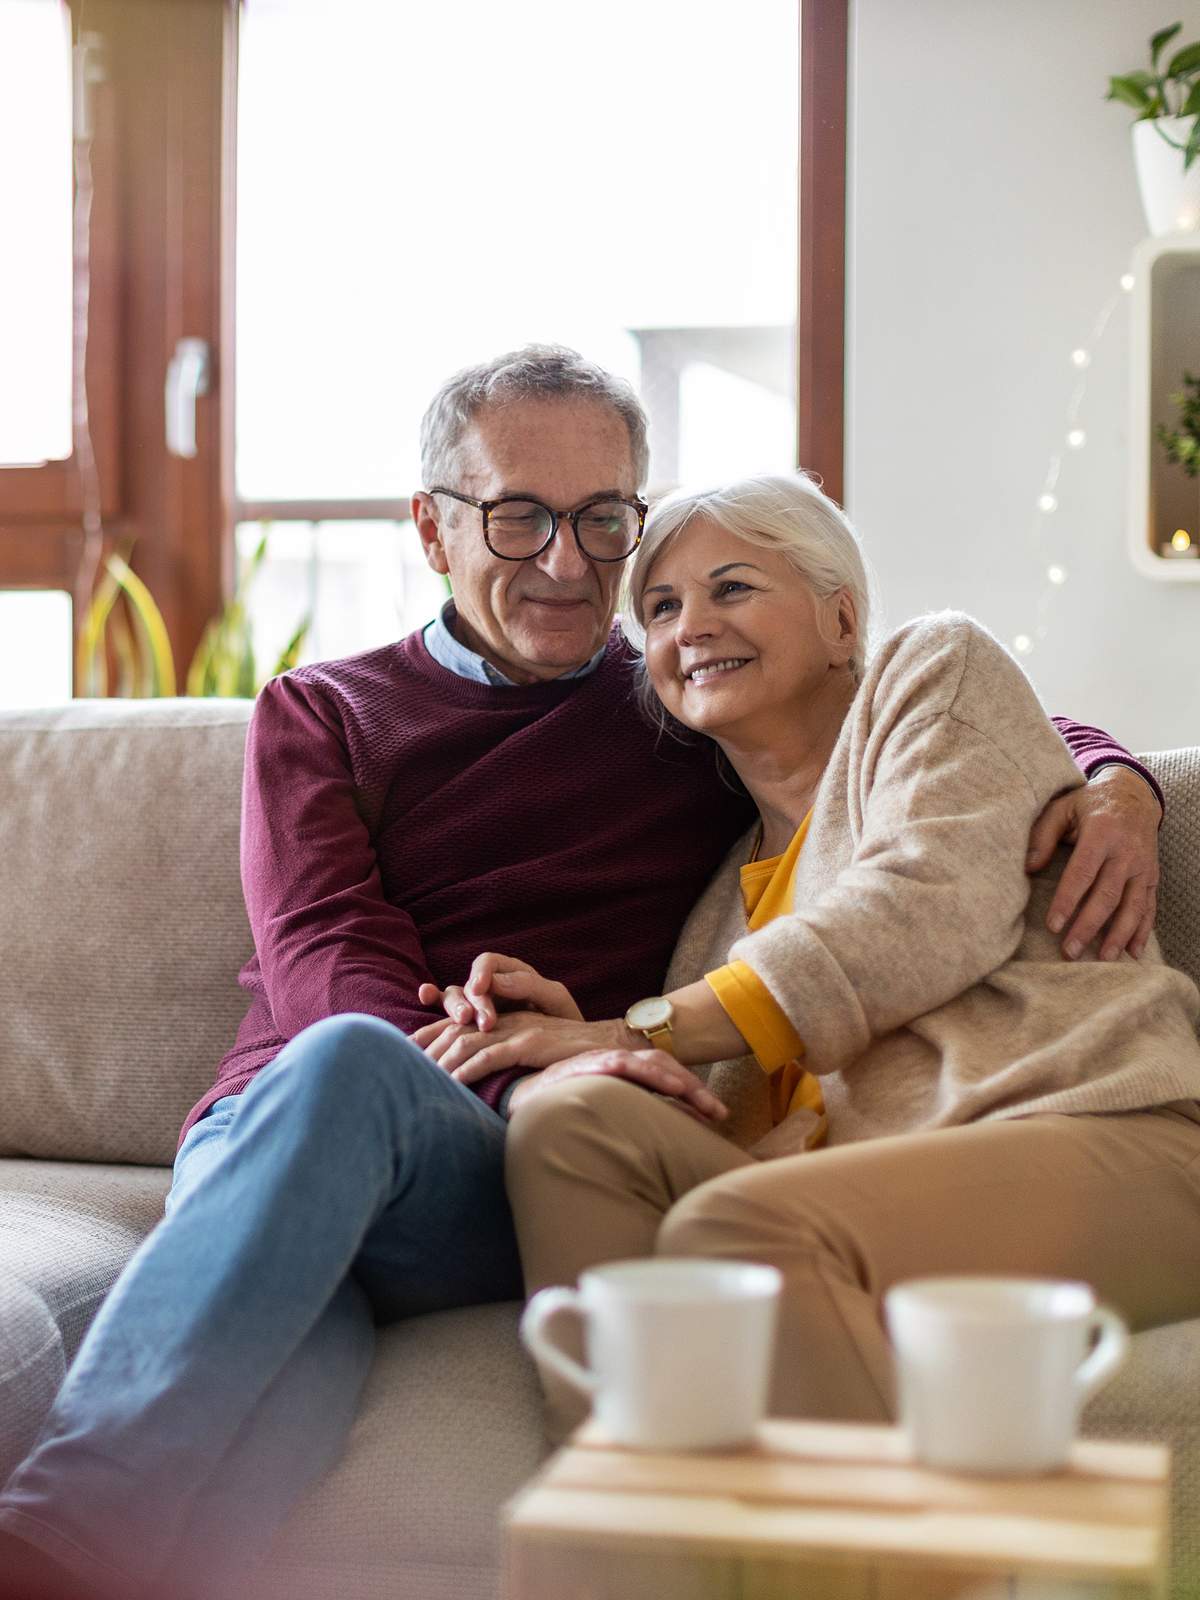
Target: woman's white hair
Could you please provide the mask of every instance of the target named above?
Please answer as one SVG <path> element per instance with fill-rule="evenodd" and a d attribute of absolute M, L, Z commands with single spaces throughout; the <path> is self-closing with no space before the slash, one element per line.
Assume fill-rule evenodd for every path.
<path fill-rule="evenodd" d="M 759 474 L 709 489 L 678 489 L 657 502 L 647 517 L 644 536 L 625 572 L 621 608 L 621 625 L 626 638 L 639 654 L 644 654 L 646 632 L 642 619 L 642 597 L 653 564 L 693 520 L 712 522 L 752 544 L 782 553 L 820 599 L 842 589 L 849 591 L 856 612 L 858 641 L 849 665 L 854 681 L 861 681 L 868 649 L 873 581 L 857 534 L 842 510 L 808 474 Z M 637 695 L 644 709 L 663 727 L 665 713 L 651 687 L 642 664 Z"/>

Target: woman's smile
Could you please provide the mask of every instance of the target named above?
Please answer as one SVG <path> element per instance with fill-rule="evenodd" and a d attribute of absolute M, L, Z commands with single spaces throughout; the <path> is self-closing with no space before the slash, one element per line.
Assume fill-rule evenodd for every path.
<path fill-rule="evenodd" d="M 753 658 L 747 657 L 730 657 L 721 660 L 701 663 L 686 670 L 683 674 L 684 680 L 693 687 L 700 687 L 714 680 L 739 670 Z"/>

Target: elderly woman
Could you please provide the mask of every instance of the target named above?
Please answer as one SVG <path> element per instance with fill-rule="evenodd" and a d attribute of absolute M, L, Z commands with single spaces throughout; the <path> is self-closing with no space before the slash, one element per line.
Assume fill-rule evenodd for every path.
<path fill-rule="evenodd" d="M 840 511 L 808 479 L 773 477 L 665 500 L 654 513 L 630 574 L 625 631 L 644 652 L 648 694 L 663 718 L 711 741 L 758 806 L 760 825 L 696 908 L 678 951 L 670 989 L 608 1022 L 584 1023 L 564 990 L 518 963 L 490 954 L 476 962 L 467 990 L 485 1025 L 444 1028 L 427 1046 L 462 1079 L 516 1064 L 537 1069 L 515 1090 L 507 1173 L 529 1289 L 573 1281 L 591 1263 L 652 1254 L 745 1257 L 777 1265 L 786 1281 L 772 1405 L 781 1414 L 881 1420 L 893 1415 L 892 1369 L 879 1309 L 889 1285 L 920 1273 L 985 1271 L 1085 1278 L 1137 1328 L 1200 1314 L 1200 1057 L 1197 989 L 1149 947 L 1141 960 L 1064 959 L 1045 922 L 1058 864 L 1029 883 L 1024 864 L 1030 825 L 1050 799 L 1082 779 L 1015 662 L 978 623 L 950 612 L 905 624 L 866 661 L 867 583 L 856 537 Z M 553 1431 L 569 1426 L 577 1401 L 557 1392 Z M 740 1113 L 733 1119 L 712 1091 L 725 1084 Z"/>

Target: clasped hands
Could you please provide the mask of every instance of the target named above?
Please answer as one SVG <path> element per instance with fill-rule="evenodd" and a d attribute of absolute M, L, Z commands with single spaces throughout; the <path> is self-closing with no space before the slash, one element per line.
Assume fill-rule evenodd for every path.
<path fill-rule="evenodd" d="M 556 1081 L 584 1074 L 622 1077 L 669 1099 L 705 1122 L 720 1122 L 728 1111 L 697 1077 L 667 1052 L 651 1048 L 620 1019 L 586 1022 L 566 987 L 547 979 L 523 961 L 489 951 L 477 957 L 465 984 L 441 988 L 431 983 L 421 984 L 418 997 L 422 1005 L 443 1007 L 446 1016 L 415 1031 L 412 1040 L 457 1080 L 467 1085 L 506 1068 L 532 1069 L 533 1074 L 516 1085 L 510 1110 Z"/>

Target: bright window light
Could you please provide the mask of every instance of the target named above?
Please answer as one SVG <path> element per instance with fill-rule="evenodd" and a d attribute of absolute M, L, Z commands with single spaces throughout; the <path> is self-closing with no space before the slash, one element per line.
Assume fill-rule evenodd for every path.
<path fill-rule="evenodd" d="M 766 0 L 612 0 L 589 8 L 550 0 L 442 0 L 431 6 L 364 0 L 246 0 L 241 43 L 239 106 L 237 479 L 244 500 L 406 497 L 418 485 L 417 426 L 428 397 L 457 368 L 532 340 L 567 343 L 640 385 L 652 418 L 653 482 L 662 485 L 712 457 L 707 441 L 719 437 L 722 472 L 794 465 L 794 408 L 790 375 L 796 294 L 797 6 Z"/>
<path fill-rule="evenodd" d="M 0 467 L 36 465 L 69 457 L 71 448 L 72 215 L 72 129 L 69 13 L 60 0 L 0 0 L 0 210 L 5 242 L 0 251 Z"/>

